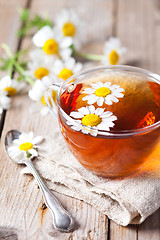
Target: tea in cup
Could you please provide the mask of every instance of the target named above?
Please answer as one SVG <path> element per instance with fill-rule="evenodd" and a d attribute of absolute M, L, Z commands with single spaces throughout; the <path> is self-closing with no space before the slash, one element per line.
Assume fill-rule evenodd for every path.
<path fill-rule="evenodd" d="M 124 177 L 139 171 L 142 166 L 148 162 L 155 148 L 159 141 L 160 129 L 160 76 L 138 68 L 126 66 L 113 66 L 109 67 L 96 67 L 79 73 L 72 76 L 59 87 L 55 83 L 48 91 L 46 98 L 47 105 L 54 114 L 55 112 L 55 105 L 53 101 L 48 101 L 48 95 L 53 96 L 52 92 L 56 90 L 58 92 L 57 97 L 57 112 L 60 129 L 69 148 L 73 154 L 82 165 L 89 170 L 98 175 L 111 178 Z"/>

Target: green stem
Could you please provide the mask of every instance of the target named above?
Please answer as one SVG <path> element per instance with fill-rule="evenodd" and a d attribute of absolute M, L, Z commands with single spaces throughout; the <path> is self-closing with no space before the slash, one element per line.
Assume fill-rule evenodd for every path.
<path fill-rule="evenodd" d="M 3 43 L 1 46 L 5 51 L 7 54 L 9 58 L 13 58 L 13 57 L 12 53 L 10 49 L 7 45 L 8 44 Z"/>
<path fill-rule="evenodd" d="M 97 61 L 102 60 L 102 58 L 105 56 L 103 55 L 91 54 L 79 52 L 77 51 L 73 52 L 75 53 L 75 55 L 85 58 L 85 59 Z"/>
<path fill-rule="evenodd" d="M 24 71 L 22 67 L 15 61 L 14 60 L 14 65 L 18 72 L 22 75 L 24 75 Z"/>
<path fill-rule="evenodd" d="M 24 76 L 25 80 L 31 85 L 33 86 L 34 85 L 34 81 L 32 80 L 33 79 L 28 76 Z"/>
<path fill-rule="evenodd" d="M 12 58 L 8 67 L 8 73 L 11 79 L 12 79 L 13 67 L 13 62 L 14 62 Z"/>
<path fill-rule="evenodd" d="M 34 85 L 34 80 L 33 82 L 32 78 L 28 77 L 30 76 L 25 76 L 25 73 L 23 69 L 18 63 L 19 62 L 14 61 L 14 65 L 16 69 L 19 73 L 29 84 Z"/>

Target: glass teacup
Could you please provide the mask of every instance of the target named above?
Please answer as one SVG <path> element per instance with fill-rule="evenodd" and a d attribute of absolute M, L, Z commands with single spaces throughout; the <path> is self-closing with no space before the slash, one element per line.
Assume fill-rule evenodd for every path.
<path fill-rule="evenodd" d="M 160 129 L 160 76 L 142 69 L 126 66 L 117 66 L 107 67 L 96 67 L 81 72 L 72 76 L 60 86 L 57 83 L 50 87 L 45 95 L 45 100 L 52 114 L 57 116 L 62 134 L 70 150 L 84 167 L 98 175 L 111 178 L 123 177 L 139 171 L 142 166 L 148 162 L 155 148 L 159 141 Z M 53 96 L 56 91 L 57 95 L 56 105 Z"/>

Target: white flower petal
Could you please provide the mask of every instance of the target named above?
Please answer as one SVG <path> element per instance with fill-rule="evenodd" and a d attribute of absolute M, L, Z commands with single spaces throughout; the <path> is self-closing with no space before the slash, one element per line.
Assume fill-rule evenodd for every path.
<path fill-rule="evenodd" d="M 117 120 L 117 117 L 115 115 L 111 115 L 113 116 L 109 116 L 107 119 L 103 120 L 106 122 L 111 122 Z"/>
<path fill-rule="evenodd" d="M 43 47 L 44 43 L 49 39 L 52 39 L 54 35 L 53 30 L 52 28 L 48 26 L 45 26 L 43 27 L 34 35 L 32 39 L 34 44 L 35 44 L 35 46 L 39 47 Z"/>
<path fill-rule="evenodd" d="M 83 116 L 89 114 L 89 110 L 85 107 L 82 107 L 78 109 L 79 112 L 83 114 Z"/>
<path fill-rule="evenodd" d="M 75 63 L 76 65 L 75 59 L 71 57 L 72 58 L 67 59 L 66 64 L 65 62 L 65 67 L 68 69 L 72 70 L 72 72 L 75 67 Z"/>
<path fill-rule="evenodd" d="M 98 130 L 102 130 L 109 131 L 110 129 L 108 128 L 110 127 L 105 124 L 100 124 L 97 126 Z"/>
<path fill-rule="evenodd" d="M 32 140 L 33 145 L 34 144 L 38 144 L 42 142 L 43 141 L 43 137 L 42 136 L 38 136 L 36 137 Z"/>
<path fill-rule="evenodd" d="M 117 92 L 113 94 L 115 95 L 115 97 L 121 98 L 125 95 L 124 94 Z"/>
<path fill-rule="evenodd" d="M 73 125 L 71 128 L 76 131 L 80 131 L 82 129 L 80 128 L 82 127 Z"/>
<path fill-rule="evenodd" d="M 89 131 L 85 129 L 82 128 L 82 133 L 87 134 L 89 133 Z"/>
<path fill-rule="evenodd" d="M 85 88 L 82 93 L 90 94 L 95 92 L 95 89 L 91 88 Z"/>
<path fill-rule="evenodd" d="M 99 116 L 103 114 L 104 110 L 104 108 L 98 108 L 95 110 L 95 114 Z"/>
<path fill-rule="evenodd" d="M 103 83 L 101 82 L 97 82 L 97 86 L 99 87 L 103 87 Z"/>
<path fill-rule="evenodd" d="M 70 47 L 73 43 L 73 39 L 70 37 L 67 37 L 63 38 L 63 39 L 60 43 L 60 47 L 63 49 Z"/>
<path fill-rule="evenodd" d="M 108 105 L 112 105 L 112 101 L 108 98 L 108 95 L 104 100 L 104 102 Z"/>
<path fill-rule="evenodd" d="M 104 82 L 104 87 L 110 87 L 111 83 L 112 82 L 106 82 L 105 84 Z"/>
<path fill-rule="evenodd" d="M 98 106 L 102 106 L 104 102 L 104 98 L 103 97 L 99 97 L 97 100 L 97 104 Z"/>
<path fill-rule="evenodd" d="M 94 114 L 95 112 L 95 108 L 92 104 L 91 106 L 87 106 L 88 110 L 89 110 L 90 114 Z"/>
<path fill-rule="evenodd" d="M 74 73 L 76 73 L 80 71 L 81 71 L 82 67 L 83 67 L 82 63 L 79 63 L 79 62 L 75 64 L 74 69 Z"/>
<path fill-rule="evenodd" d="M 112 115 L 112 112 L 108 111 L 104 112 L 101 114 L 102 119 L 103 118 L 104 118 L 108 117 Z"/>
<path fill-rule="evenodd" d="M 97 137 L 98 132 L 99 131 L 90 131 L 90 134 L 95 137 L 96 135 Z"/>
<path fill-rule="evenodd" d="M 71 57 L 72 53 L 72 49 L 68 48 L 67 48 L 63 50 L 60 50 L 60 54 L 63 60 L 66 60 Z"/>
<path fill-rule="evenodd" d="M 110 96 L 110 100 L 116 103 L 120 101 L 115 97 L 116 96 L 111 95 Z"/>
<path fill-rule="evenodd" d="M 1 106 L 0 109 L 0 114 L 2 114 L 3 110 Z"/>
<path fill-rule="evenodd" d="M 90 95 L 89 97 L 88 95 L 88 104 L 90 104 L 90 105 L 95 103 L 97 101 L 98 97 L 94 95 Z M 87 98 L 87 97 L 86 96 L 86 98 Z"/>
<path fill-rule="evenodd" d="M 92 88 L 94 88 L 94 92 L 95 90 L 95 89 L 99 88 L 99 87 L 98 83 L 95 83 L 91 84 Z"/>
<path fill-rule="evenodd" d="M 34 157 L 38 156 L 38 152 L 34 149 L 33 148 L 27 151 L 31 154 L 32 154 L 33 158 Z"/>
<path fill-rule="evenodd" d="M 119 89 L 120 89 L 119 85 L 115 84 L 111 86 L 110 85 L 110 90 Z M 124 89 L 123 88 L 123 90 L 124 90 Z"/>
<path fill-rule="evenodd" d="M 70 114 L 71 117 L 76 118 L 80 118 L 85 117 L 83 116 L 85 115 L 80 112 L 72 111 Z"/>
<path fill-rule="evenodd" d="M 5 96 L 1 95 L 3 96 L 0 96 L 0 106 L 4 109 L 9 109 L 10 107 L 10 105 L 11 101 L 9 97 Z"/>

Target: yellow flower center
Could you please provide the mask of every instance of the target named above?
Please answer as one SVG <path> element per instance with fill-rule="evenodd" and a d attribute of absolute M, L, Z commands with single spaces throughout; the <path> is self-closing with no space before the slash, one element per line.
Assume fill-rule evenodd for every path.
<path fill-rule="evenodd" d="M 97 89 L 96 88 L 95 95 L 99 97 L 104 97 L 104 98 L 111 93 L 111 90 L 109 88 L 105 87 L 101 87 Z"/>
<path fill-rule="evenodd" d="M 76 29 L 74 25 L 72 23 L 68 22 L 66 23 L 65 23 L 62 30 L 63 30 L 63 32 L 64 36 L 68 36 L 73 37 L 75 34 Z"/>
<path fill-rule="evenodd" d="M 70 70 L 66 68 L 64 69 L 59 73 L 58 77 L 66 81 L 67 79 L 73 75 L 73 72 Z"/>
<path fill-rule="evenodd" d="M 91 126 L 92 127 L 96 126 L 102 122 L 100 121 L 102 121 L 100 117 L 94 114 L 88 114 L 82 118 L 82 124 L 86 126 Z"/>
<path fill-rule="evenodd" d="M 48 69 L 44 68 L 45 67 L 41 67 L 37 69 L 36 70 L 34 74 L 36 78 L 41 79 L 49 74 L 49 73 Z"/>
<path fill-rule="evenodd" d="M 22 151 L 27 151 L 33 148 L 33 144 L 29 142 L 27 142 L 22 144 L 19 146 L 19 149 Z"/>
<path fill-rule="evenodd" d="M 50 39 L 46 41 L 43 47 L 44 52 L 48 54 L 57 54 L 58 52 L 58 46 L 57 42 L 53 39 Z"/>
<path fill-rule="evenodd" d="M 56 102 L 57 94 L 57 92 L 56 91 L 52 91 L 52 97 L 54 102 Z M 46 102 L 45 101 L 44 94 L 41 98 L 41 103 L 45 106 L 46 106 Z M 52 107 L 52 103 L 50 97 L 48 97 L 49 102 Z"/>
<path fill-rule="evenodd" d="M 119 56 L 117 52 L 115 51 L 117 50 L 112 50 L 112 51 L 109 55 L 109 61 L 111 65 L 116 65 L 117 64 L 119 60 Z"/>
<path fill-rule="evenodd" d="M 16 94 L 17 92 L 17 90 L 15 88 L 11 87 L 7 87 L 3 90 L 6 91 L 7 91 L 8 95 L 8 96 L 12 96 Z"/>

